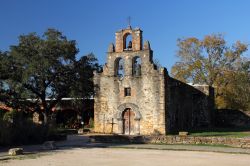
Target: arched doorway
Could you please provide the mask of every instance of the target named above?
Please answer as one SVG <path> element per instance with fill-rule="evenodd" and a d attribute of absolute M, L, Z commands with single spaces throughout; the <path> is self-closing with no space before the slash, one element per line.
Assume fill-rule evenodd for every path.
<path fill-rule="evenodd" d="M 139 112 L 139 108 L 136 104 L 130 103 L 122 103 L 124 104 L 119 105 L 117 109 L 118 109 L 116 116 L 118 123 L 118 133 L 121 134 L 139 135 L 140 135 L 140 121 L 142 117 L 140 111 Z M 128 114 L 129 116 L 129 118 L 126 117 Z M 125 129 L 127 128 L 127 132 L 124 131 L 126 131 Z M 127 112 L 128 108 L 130 110 Z M 125 115 L 125 119 L 124 116 L 124 114 Z M 125 125 L 126 123 L 126 127 Z"/>
<path fill-rule="evenodd" d="M 123 134 L 129 135 L 133 135 L 135 131 L 135 114 L 130 108 L 126 108 L 123 113 L 122 115 L 123 119 Z"/>

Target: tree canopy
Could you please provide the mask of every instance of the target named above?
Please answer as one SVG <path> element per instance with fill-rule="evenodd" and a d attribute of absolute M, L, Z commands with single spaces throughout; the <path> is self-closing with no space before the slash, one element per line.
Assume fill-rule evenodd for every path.
<path fill-rule="evenodd" d="M 216 92 L 216 103 L 218 108 L 226 108 L 246 110 L 250 110 L 250 75 L 249 60 L 242 55 L 248 50 L 248 45 L 238 41 L 229 47 L 221 34 L 215 34 L 206 36 L 201 40 L 193 37 L 178 40 L 178 48 L 177 56 L 179 60 L 172 68 L 171 73 L 175 78 L 180 80 L 184 82 L 190 82 L 196 84 L 206 84 L 214 87 Z"/>
<path fill-rule="evenodd" d="M 51 110 L 63 97 L 69 97 L 72 93 L 76 89 L 76 85 L 80 85 L 82 80 L 87 80 L 90 82 L 84 82 L 87 88 L 80 92 L 86 92 L 81 96 L 88 96 L 94 91 L 90 87 L 92 86 L 91 81 L 91 72 L 93 72 L 95 65 L 98 66 L 97 61 L 93 54 L 87 56 L 83 56 L 78 62 L 75 55 L 79 52 L 76 46 L 76 41 L 67 39 L 62 33 L 54 29 L 48 29 L 41 37 L 35 33 L 20 36 L 18 45 L 11 46 L 9 52 L 0 53 L 0 72 L 1 70 L 0 83 L 1 95 L 0 100 L 5 103 L 15 108 L 22 108 L 22 106 L 28 106 L 29 108 L 40 109 L 44 113 L 45 119 Z"/>

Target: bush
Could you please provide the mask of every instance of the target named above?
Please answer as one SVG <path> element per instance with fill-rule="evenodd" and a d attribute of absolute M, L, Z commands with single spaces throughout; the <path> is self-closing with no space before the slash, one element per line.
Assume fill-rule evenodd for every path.
<path fill-rule="evenodd" d="M 90 118 L 89 122 L 89 126 L 90 128 L 94 128 L 94 122 L 93 118 Z"/>
<path fill-rule="evenodd" d="M 52 130 L 46 125 L 36 124 L 34 123 L 30 120 L 22 116 L 22 112 L 12 111 L 11 112 L 7 112 L 3 117 L 3 119 L 0 119 L 0 146 L 12 145 L 33 144 L 41 143 L 55 135 L 57 135 L 54 133 L 56 133 L 54 129 Z"/>
<path fill-rule="evenodd" d="M 3 121 L 6 121 L 12 123 L 17 122 L 22 119 L 22 112 L 15 110 L 10 111 L 6 112 L 3 116 Z"/>
<path fill-rule="evenodd" d="M 6 111 L 5 110 L 1 110 L 0 108 L 0 119 L 1 121 Z"/>

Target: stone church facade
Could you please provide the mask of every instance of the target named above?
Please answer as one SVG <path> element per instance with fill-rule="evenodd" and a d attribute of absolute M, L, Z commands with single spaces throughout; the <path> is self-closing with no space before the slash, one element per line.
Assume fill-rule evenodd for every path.
<path fill-rule="evenodd" d="M 159 67 L 153 62 L 153 52 L 148 41 L 143 42 L 142 31 L 138 28 L 132 29 L 130 26 L 125 29 L 120 30 L 115 33 L 115 45 L 110 43 L 107 54 L 107 61 L 101 73 L 94 72 L 94 83 L 96 87 L 96 94 L 94 98 L 94 127 L 95 132 L 106 133 L 112 133 L 134 135 L 166 134 L 173 131 L 187 130 L 197 128 L 209 126 L 212 119 L 214 103 L 214 97 L 213 88 L 205 85 L 189 85 L 170 77 L 165 68 Z M 128 41 L 129 36 L 133 41 Z"/>

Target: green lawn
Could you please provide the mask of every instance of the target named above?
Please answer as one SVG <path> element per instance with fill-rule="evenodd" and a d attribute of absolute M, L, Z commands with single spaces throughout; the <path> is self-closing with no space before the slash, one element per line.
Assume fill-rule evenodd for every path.
<path fill-rule="evenodd" d="M 211 136 L 216 136 L 231 137 L 241 138 L 244 137 L 250 137 L 250 131 L 246 132 L 201 132 L 189 133 L 189 135 L 194 136 L 204 136 L 202 137 Z"/>
<path fill-rule="evenodd" d="M 194 136 L 205 136 L 203 137 L 210 136 L 215 136 L 232 137 L 239 138 L 246 137 L 250 137 L 250 129 L 238 128 L 213 128 L 215 129 L 210 129 L 202 131 L 203 130 L 197 131 L 191 131 L 190 130 L 189 135 Z"/>

